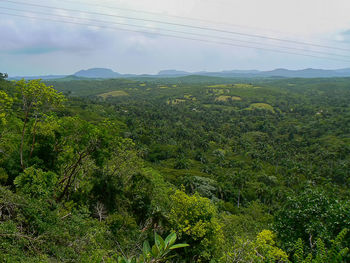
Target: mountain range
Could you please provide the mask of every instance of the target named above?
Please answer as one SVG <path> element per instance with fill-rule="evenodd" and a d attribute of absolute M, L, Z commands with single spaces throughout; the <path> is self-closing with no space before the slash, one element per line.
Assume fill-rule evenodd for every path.
<path fill-rule="evenodd" d="M 86 78 L 100 79 L 117 78 L 149 77 L 155 78 L 180 77 L 192 75 L 217 77 L 234 78 L 319 78 L 342 77 L 350 77 L 350 68 L 331 70 L 309 68 L 300 70 L 291 70 L 280 68 L 269 71 L 249 70 L 237 70 L 214 72 L 201 71 L 199 72 L 190 72 L 175 70 L 163 70 L 158 73 L 153 75 L 149 74 L 122 74 L 107 68 L 93 68 L 85 70 L 81 70 L 71 75 L 56 75 L 34 76 L 22 76 L 10 77 L 10 79 L 19 79 L 23 78 L 28 79 L 33 79 L 40 78 L 45 80 L 67 78 L 65 77 Z"/>

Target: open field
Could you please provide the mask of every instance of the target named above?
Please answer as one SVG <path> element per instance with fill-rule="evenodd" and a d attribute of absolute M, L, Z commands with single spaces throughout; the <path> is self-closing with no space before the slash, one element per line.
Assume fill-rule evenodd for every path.
<path fill-rule="evenodd" d="M 273 107 L 270 105 L 266 103 L 254 103 L 250 105 L 248 109 L 250 110 L 259 109 L 267 110 L 273 112 L 275 112 Z"/>
<path fill-rule="evenodd" d="M 230 100 L 234 101 L 238 101 L 242 100 L 241 97 L 235 96 L 218 96 L 220 97 L 216 97 L 215 100 L 216 101 L 221 101 L 226 102 Z"/>
<path fill-rule="evenodd" d="M 108 97 L 113 97 L 128 96 L 129 94 L 124 91 L 116 90 L 118 91 L 113 91 L 105 93 L 98 95 L 98 96 L 103 98 L 106 99 Z"/>

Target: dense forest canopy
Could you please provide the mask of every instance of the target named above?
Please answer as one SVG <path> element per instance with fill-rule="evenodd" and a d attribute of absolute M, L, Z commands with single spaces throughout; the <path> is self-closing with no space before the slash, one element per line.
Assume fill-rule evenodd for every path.
<path fill-rule="evenodd" d="M 347 230 L 350 226 L 350 78 L 315 79 L 231 79 L 194 76 L 164 79 L 130 79 L 86 80 L 69 78 L 45 83 L 39 80 L 9 82 L 6 74 L 0 74 L 0 260 L 4 262 L 293 262 L 350 262 L 348 251 L 350 240 Z"/>

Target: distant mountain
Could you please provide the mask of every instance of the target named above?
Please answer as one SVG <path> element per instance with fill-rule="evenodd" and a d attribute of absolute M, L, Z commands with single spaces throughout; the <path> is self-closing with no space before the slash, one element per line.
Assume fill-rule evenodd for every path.
<path fill-rule="evenodd" d="M 333 77 L 350 77 L 350 69 L 328 70 L 307 68 L 309 69 L 298 70 L 276 69 L 271 71 L 261 72 L 260 75 L 268 77 L 275 77 L 277 76 L 290 78 L 288 77 L 295 78 L 312 78 Z"/>
<path fill-rule="evenodd" d="M 261 72 L 257 70 L 230 70 L 228 71 L 223 71 L 220 73 L 227 74 L 233 74 L 231 73 L 236 74 L 255 74 Z"/>
<path fill-rule="evenodd" d="M 171 70 L 161 70 L 163 71 L 159 71 L 158 76 L 172 76 L 170 77 L 178 76 L 182 76 L 191 75 L 191 73 L 185 71 Z"/>
<path fill-rule="evenodd" d="M 235 70 L 216 72 L 209 72 L 205 71 L 189 73 L 191 72 L 172 70 L 164 70 L 158 73 L 159 77 L 167 76 L 172 77 L 176 76 L 180 77 L 192 75 L 207 76 L 217 77 L 234 78 L 264 78 L 268 77 L 297 78 L 318 78 L 341 77 L 350 77 L 350 68 L 333 70 L 315 69 L 310 68 L 306 69 L 298 70 L 290 70 L 281 68 L 273 70 L 269 71 L 249 70 Z"/>
<path fill-rule="evenodd" d="M 316 69 L 308 68 L 310 69 L 294 70 L 290 70 L 281 68 L 270 71 L 246 70 L 237 70 L 217 72 L 197 72 L 192 74 L 208 76 L 227 77 L 236 78 L 234 77 L 245 78 L 257 78 L 264 77 L 262 78 L 271 77 L 294 78 L 318 78 L 341 77 L 350 77 L 350 68 L 344 69 L 332 70 Z"/>
<path fill-rule="evenodd" d="M 254 70 L 228 70 L 230 71 L 212 72 L 208 72 L 206 71 L 196 72 L 192 74 L 199 75 L 209 76 L 224 77 L 243 77 L 241 76 L 248 77 L 246 76 L 254 77 L 260 73 L 262 71 Z"/>
<path fill-rule="evenodd" d="M 334 70 L 339 73 L 349 74 L 350 76 L 350 68 L 344 68 L 346 69 L 342 69 Z"/>
<path fill-rule="evenodd" d="M 91 68 L 91 69 L 79 71 L 72 75 L 79 77 L 92 78 L 117 78 L 122 76 L 121 74 L 113 71 L 113 70 L 105 68 Z"/>
<path fill-rule="evenodd" d="M 17 77 L 10 77 L 10 79 L 19 79 L 23 78 L 28 79 L 35 79 L 40 78 L 45 80 L 60 79 L 68 77 L 71 79 L 78 78 L 99 78 L 103 79 L 114 78 L 167 78 L 182 77 L 194 75 L 199 76 L 203 76 L 227 78 L 319 78 L 342 77 L 350 77 L 350 68 L 338 69 L 334 70 L 316 69 L 311 68 L 299 70 L 291 70 L 280 68 L 269 71 L 249 70 L 233 70 L 217 72 L 209 72 L 205 71 L 195 72 L 190 72 L 175 70 L 163 70 L 158 73 L 153 75 L 149 74 L 121 74 L 110 69 L 104 68 L 93 68 L 85 70 L 81 70 L 72 75 L 55 75 L 39 76 Z"/>

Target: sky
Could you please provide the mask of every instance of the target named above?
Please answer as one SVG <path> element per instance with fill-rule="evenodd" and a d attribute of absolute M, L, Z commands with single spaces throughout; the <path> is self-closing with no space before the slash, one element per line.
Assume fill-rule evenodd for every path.
<path fill-rule="evenodd" d="M 245 70 L 249 69 L 268 70 L 276 68 L 301 69 L 306 68 L 322 68 L 327 69 L 350 68 L 350 0 L 177 0 L 12 0 L 0 0 L 0 72 L 6 72 L 11 76 L 22 76 L 56 74 L 71 74 L 82 69 L 97 67 L 109 68 L 119 73 L 154 74 L 161 70 L 170 69 L 184 70 L 192 72 L 201 71 L 216 71 L 240 69 Z"/>

